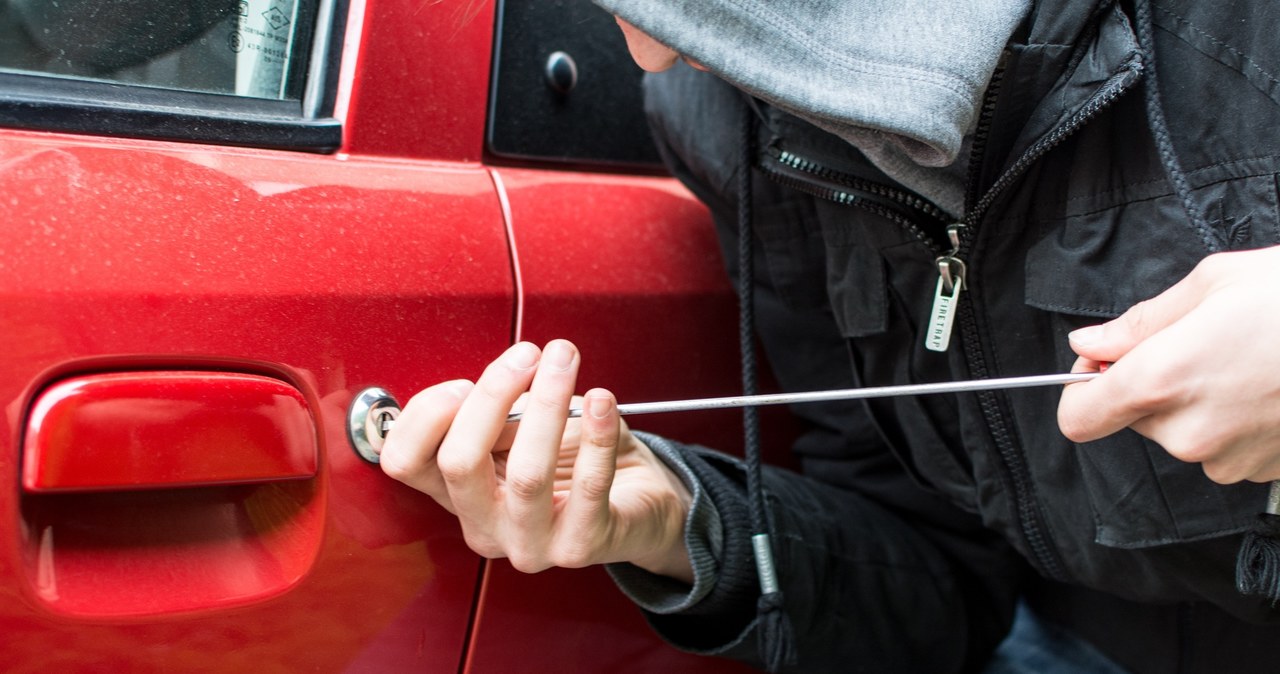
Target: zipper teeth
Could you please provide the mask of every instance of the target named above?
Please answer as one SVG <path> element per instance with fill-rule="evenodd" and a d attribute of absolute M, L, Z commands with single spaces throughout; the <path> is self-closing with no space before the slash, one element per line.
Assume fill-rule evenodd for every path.
<path fill-rule="evenodd" d="M 1018 444 L 1011 435 L 1002 400 L 995 391 L 979 391 L 977 395 L 979 404 L 999 453 L 1008 472 L 1022 532 L 1042 573 L 1054 580 L 1065 581 L 1067 577 L 1060 556 L 1045 534 L 1044 517 L 1037 504 L 1034 484 L 1025 461 L 1017 449 Z M 985 357 L 975 339 L 967 338 L 978 333 L 977 322 L 971 302 L 962 306 L 959 317 L 966 359 L 970 364 L 972 376 L 976 379 L 988 378 L 989 373 L 985 365 Z"/>
<path fill-rule="evenodd" d="M 854 194 L 826 187 L 814 185 L 801 179 L 777 171 L 762 164 L 759 168 L 769 175 L 777 183 L 838 204 L 861 208 L 891 221 L 908 232 L 914 238 L 927 247 L 934 256 L 942 254 L 942 249 L 933 237 L 908 217 L 888 207 L 867 200 Z M 789 163 L 788 167 L 804 170 Z"/>
<path fill-rule="evenodd" d="M 1117 84 L 1098 94 L 1068 121 L 1034 144 L 1006 171 L 1002 174 L 965 217 L 966 224 L 976 224 L 991 206 L 1000 193 L 1016 180 L 1031 164 L 1070 135 L 1099 112 L 1109 106 L 1112 102 L 1129 89 L 1129 85 Z"/>
<path fill-rule="evenodd" d="M 1045 534 L 1043 516 L 1037 505 L 1034 484 L 1025 461 L 1012 434 L 1002 399 L 995 391 L 978 393 L 979 402 L 991 433 L 1011 479 L 1018 516 L 1024 536 L 1043 572 L 1052 579 L 1065 580 L 1066 574 L 1061 559 Z M 1129 89 L 1129 84 L 1118 83 L 1099 93 L 1068 121 L 1034 144 L 1007 169 L 966 214 L 962 247 L 967 248 L 972 239 L 975 227 L 1003 190 L 1013 183 L 1030 165 Z M 986 358 L 981 349 L 976 315 L 971 303 L 961 308 L 960 321 L 966 359 L 975 378 L 987 378 Z M 980 139 L 975 137 L 974 162 L 978 157 Z M 969 188 L 976 190 L 978 181 L 972 180 Z M 980 131 L 985 131 L 987 127 L 979 126 Z"/>
<path fill-rule="evenodd" d="M 981 154 L 984 150 L 986 139 L 989 135 L 1006 69 L 1007 51 L 1001 58 L 989 81 L 983 100 L 970 149 L 969 165 L 967 169 L 965 199 L 964 206 L 967 213 L 973 210 L 974 204 L 978 200 L 981 174 Z"/>
<path fill-rule="evenodd" d="M 862 180 L 828 168 L 784 150 L 777 150 L 775 156 L 778 161 L 792 168 L 839 184 L 893 200 L 940 221 L 948 221 L 950 218 L 936 206 L 920 197 L 870 181 Z"/>

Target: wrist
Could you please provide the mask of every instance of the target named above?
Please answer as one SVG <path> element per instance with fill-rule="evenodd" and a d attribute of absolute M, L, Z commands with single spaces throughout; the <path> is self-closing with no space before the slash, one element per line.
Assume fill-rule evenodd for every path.
<path fill-rule="evenodd" d="M 686 522 L 692 503 L 692 496 L 687 488 L 675 477 L 671 475 L 672 492 L 662 507 L 663 514 L 657 542 L 629 561 L 632 564 L 648 572 L 672 578 L 692 585 L 695 578 L 685 538 Z"/>

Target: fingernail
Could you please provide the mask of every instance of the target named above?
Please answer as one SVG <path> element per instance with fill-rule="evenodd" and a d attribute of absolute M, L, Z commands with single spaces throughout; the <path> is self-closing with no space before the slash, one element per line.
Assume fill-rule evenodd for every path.
<path fill-rule="evenodd" d="M 588 411 L 592 417 L 598 419 L 606 417 L 613 407 L 610 399 L 606 396 L 594 396 L 587 399 L 587 405 Z"/>
<path fill-rule="evenodd" d="M 1099 325 L 1097 326 L 1090 326 L 1073 331 L 1068 334 L 1069 341 L 1077 345 L 1086 347 L 1094 345 L 1102 341 L 1103 337 L 1103 326 Z"/>
<path fill-rule="evenodd" d="M 463 379 L 446 382 L 444 390 L 459 399 L 465 398 L 474 385 L 471 381 Z"/>
<path fill-rule="evenodd" d="M 537 363 L 538 357 L 538 349 L 531 344 L 522 342 L 515 345 L 509 349 L 504 359 L 507 365 L 513 369 L 518 370 L 526 370 L 531 368 Z"/>
<path fill-rule="evenodd" d="M 560 341 L 554 341 L 547 345 L 544 355 L 547 365 L 559 371 L 564 371 L 568 369 L 572 363 L 574 355 L 572 350 L 566 342 Z"/>

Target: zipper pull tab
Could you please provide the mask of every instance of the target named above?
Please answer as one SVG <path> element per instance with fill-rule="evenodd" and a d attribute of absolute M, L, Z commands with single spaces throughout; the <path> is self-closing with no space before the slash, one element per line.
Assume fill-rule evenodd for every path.
<path fill-rule="evenodd" d="M 952 332 L 956 305 L 964 286 L 966 271 L 965 263 L 958 257 L 960 242 L 960 232 L 963 228 L 963 224 L 953 224 L 946 230 L 952 245 L 952 251 L 936 259 L 939 275 L 926 332 L 925 348 L 935 352 L 944 352 L 948 349 Z"/>

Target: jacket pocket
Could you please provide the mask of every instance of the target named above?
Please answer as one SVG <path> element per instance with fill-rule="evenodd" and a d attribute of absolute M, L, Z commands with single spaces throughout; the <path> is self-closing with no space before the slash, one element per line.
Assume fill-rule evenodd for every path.
<path fill-rule="evenodd" d="M 1190 226 L 1175 197 L 1161 197 L 1080 210 L 1057 221 L 1040 223 L 1044 235 L 1027 252 L 1025 274 L 1025 302 L 1048 313 L 1055 335 L 1118 316 L 1134 304 L 1155 296 L 1184 277 L 1207 252 L 1200 236 Z M 1266 486 L 1249 483 L 1225 486 L 1209 481 L 1199 464 L 1181 463 L 1156 444 L 1126 429 L 1104 439 L 1073 446 L 1079 473 L 1088 493 L 1098 543 L 1116 548 L 1137 548 L 1211 538 L 1246 530 L 1265 504 Z M 1268 175 L 1219 182 L 1197 190 L 1197 203 L 1209 206 L 1206 216 L 1223 250 L 1275 245 L 1277 238 L 1275 179 Z"/>
<path fill-rule="evenodd" d="M 823 236 L 817 226 L 813 197 L 772 187 L 771 198 L 756 206 L 755 230 L 763 248 L 765 265 L 773 286 L 784 305 L 793 310 L 827 309 L 824 276 Z"/>
<path fill-rule="evenodd" d="M 1126 429 L 1107 439 L 1076 445 L 1076 453 L 1096 524 L 1095 541 L 1106 546 L 1120 548 L 1138 548 L 1207 539 L 1240 532 L 1250 527 L 1265 503 L 1265 486 L 1251 483 L 1224 486 L 1213 483 L 1206 477 L 1198 464 L 1187 464 L 1174 458 L 1158 445 Z"/>
<path fill-rule="evenodd" d="M 873 387 L 954 379 L 947 355 L 923 349 L 922 314 L 928 310 L 936 275 L 930 250 L 895 229 L 893 223 L 875 220 L 873 216 L 832 209 L 822 219 L 826 246 L 827 290 L 837 323 L 850 348 L 856 387 Z M 973 468 L 960 437 L 957 401 L 952 396 L 903 396 L 864 400 L 879 434 L 911 478 L 924 489 L 943 494 L 966 509 L 975 502 Z"/>

